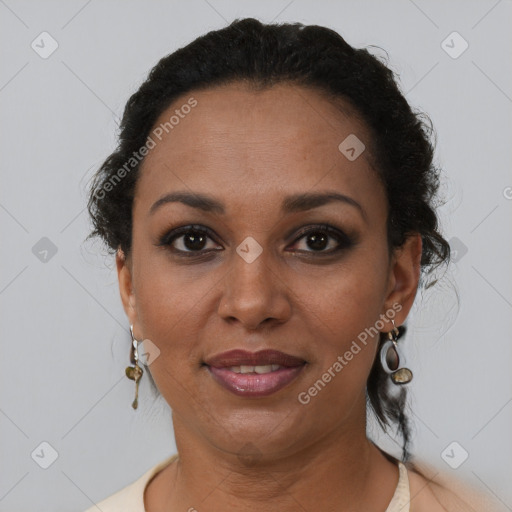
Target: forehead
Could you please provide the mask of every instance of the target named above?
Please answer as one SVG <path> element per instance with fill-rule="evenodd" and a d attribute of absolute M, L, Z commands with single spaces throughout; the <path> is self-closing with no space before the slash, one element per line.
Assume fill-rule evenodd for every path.
<path fill-rule="evenodd" d="M 240 82 L 204 90 L 192 91 L 176 100 L 160 116 L 153 128 L 151 135 L 155 144 L 143 162 L 136 195 L 148 199 L 169 190 L 187 188 L 203 192 L 226 194 L 235 199 L 246 193 L 259 193 L 267 197 L 308 190 L 319 184 L 323 189 L 333 187 L 354 195 L 367 193 L 379 187 L 376 175 L 370 164 L 369 153 L 370 140 L 366 127 L 351 111 L 349 106 L 341 104 L 341 110 L 316 90 L 288 84 L 281 84 L 258 91 Z M 359 142 L 367 148 L 357 159 L 351 161 L 339 146 L 346 140 Z"/>

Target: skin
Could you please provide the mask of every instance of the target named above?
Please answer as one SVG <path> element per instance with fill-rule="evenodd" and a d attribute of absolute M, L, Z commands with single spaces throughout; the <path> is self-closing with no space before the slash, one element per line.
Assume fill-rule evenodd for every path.
<path fill-rule="evenodd" d="M 378 339 L 370 337 L 361 350 L 306 406 L 296 396 L 311 387 L 363 331 L 398 304 L 402 307 L 393 318 L 397 326 L 403 324 L 414 301 L 420 273 L 421 237 L 412 234 L 403 246 L 390 254 L 386 236 L 387 202 L 385 191 L 371 164 L 369 131 L 345 106 L 344 113 L 316 90 L 282 84 L 256 92 L 239 83 L 191 93 L 174 102 L 154 125 L 164 122 L 192 95 L 199 104 L 145 157 L 134 195 L 132 251 L 126 257 L 120 249 L 116 258 L 121 297 L 136 338 L 151 340 L 161 352 L 149 367 L 159 390 L 171 408 L 179 460 L 163 469 L 145 489 L 146 511 L 190 510 L 294 511 L 298 510 L 385 511 L 398 482 L 398 469 L 366 437 L 365 385 L 376 353 Z M 235 396 L 215 382 L 202 362 L 208 357 L 235 348 L 256 351 L 270 347 L 305 359 L 308 363 L 297 379 L 273 395 L 257 399 Z M 157 244 L 170 229 L 195 223 L 210 228 L 216 236 L 203 249 L 221 249 L 206 256 L 187 258 Z M 349 196 L 360 204 L 362 210 L 347 203 L 333 202 L 305 211 L 283 214 L 280 205 L 286 195 L 329 190 Z M 352 236 L 355 244 L 329 256 L 318 255 L 338 245 L 332 237 L 324 249 L 315 249 L 299 229 L 324 222 Z M 202 211 L 177 202 L 164 204 L 151 215 L 148 210 L 164 194 L 178 191 L 209 194 L 225 205 L 225 214 Z M 368 148 L 356 161 L 349 161 L 337 147 L 349 134 L 355 134 Z M 256 239 L 264 251 L 249 264 L 235 250 L 248 235 Z M 418 475 L 411 476 L 411 490 L 419 491 L 423 483 Z M 173 242 L 175 248 L 187 250 L 182 236 Z M 388 320 L 380 331 L 389 332 L 393 326 Z M 239 455 L 249 450 L 253 456 Z"/>

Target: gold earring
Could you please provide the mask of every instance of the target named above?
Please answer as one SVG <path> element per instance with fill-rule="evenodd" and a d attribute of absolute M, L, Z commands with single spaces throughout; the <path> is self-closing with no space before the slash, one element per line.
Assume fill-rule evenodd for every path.
<path fill-rule="evenodd" d="M 392 331 L 388 332 L 388 339 L 382 347 L 380 353 L 382 366 L 386 373 L 390 374 L 390 377 L 394 384 L 400 385 L 409 383 L 413 379 L 413 374 L 411 370 L 407 368 L 399 368 L 400 364 L 400 359 L 398 351 L 397 341 L 403 333 L 405 329 L 403 328 L 402 333 L 395 325 L 394 320 L 391 320 L 393 324 L 393 327 Z"/>
<path fill-rule="evenodd" d="M 134 326 L 130 325 L 130 330 L 132 341 L 130 351 L 130 361 L 135 365 L 126 367 L 125 372 L 126 376 L 130 379 L 135 381 L 136 388 L 135 389 L 135 398 L 132 404 L 133 409 L 137 409 L 138 405 L 138 394 L 139 382 L 143 374 L 143 370 L 138 365 L 138 352 L 137 341 L 134 336 L 133 331 L 133 327 Z"/>

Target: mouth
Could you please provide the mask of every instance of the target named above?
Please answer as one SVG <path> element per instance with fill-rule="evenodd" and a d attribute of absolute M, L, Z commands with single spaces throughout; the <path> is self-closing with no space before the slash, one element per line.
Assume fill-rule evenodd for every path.
<path fill-rule="evenodd" d="M 263 397 L 275 393 L 286 386 L 299 376 L 307 363 L 304 359 L 274 350 L 263 350 L 255 353 L 251 353 L 243 350 L 232 350 L 207 359 L 205 363 L 209 372 L 217 383 L 234 394 L 245 397 Z"/>

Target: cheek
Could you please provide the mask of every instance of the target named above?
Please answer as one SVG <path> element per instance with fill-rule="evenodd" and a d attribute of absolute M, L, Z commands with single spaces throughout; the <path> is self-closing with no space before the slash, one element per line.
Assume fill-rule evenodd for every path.
<path fill-rule="evenodd" d="M 375 292 L 375 288 L 369 282 L 365 285 L 348 279 L 330 293 L 325 293 L 317 303 L 317 308 L 310 317 L 314 322 L 324 325 L 319 336 L 314 338 L 314 357 L 310 375 L 296 398 L 308 408 L 308 413 L 314 417 L 325 414 L 326 410 L 336 410 L 339 414 L 332 414 L 334 422 L 342 420 L 341 415 L 348 416 L 353 413 L 355 405 L 365 403 L 361 396 L 365 389 L 368 377 L 374 360 L 379 339 L 379 334 L 374 328 L 381 311 L 381 296 Z"/>
<path fill-rule="evenodd" d="M 379 338 L 378 332 L 383 326 L 380 316 L 384 312 L 383 308 L 387 281 L 387 253 L 378 247 L 368 250 L 362 250 L 355 253 L 339 267 L 338 271 L 312 282 L 303 282 L 301 288 L 297 289 L 297 295 L 303 297 L 302 315 L 310 325 L 308 329 L 313 334 L 311 343 L 314 343 L 313 360 L 316 364 L 308 384 L 314 396 L 322 394 L 322 398 L 316 402 L 319 407 L 324 403 L 336 403 L 340 410 L 350 409 L 350 405 L 364 388 L 374 359 Z M 317 330 L 312 329 L 312 325 L 317 325 Z"/>
<path fill-rule="evenodd" d="M 161 352 L 149 367 L 155 382 L 169 404 L 177 406 L 176 400 L 190 398 L 192 371 L 197 369 L 198 362 L 202 357 L 200 341 L 204 339 L 205 331 L 208 327 L 205 323 L 216 312 L 208 310 L 210 296 L 220 276 L 215 279 L 216 272 L 202 270 L 200 275 L 197 269 L 201 266 L 180 266 L 173 264 L 161 255 L 150 254 L 148 250 L 146 254 L 140 253 L 134 278 L 137 300 L 137 315 L 144 338 L 151 340 Z"/>
<path fill-rule="evenodd" d="M 330 344 L 341 350 L 348 340 L 356 338 L 362 331 L 374 325 L 379 318 L 386 298 L 385 294 L 387 285 L 387 256 L 380 244 L 375 246 L 361 247 L 355 251 L 341 263 L 330 270 L 317 273 L 310 279 L 298 279 L 295 288 L 296 295 L 301 298 L 303 313 L 311 317 L 311 319 L 317 318 L 317 324 L 326 326 L 325 337 L 331 340 Z"/>

